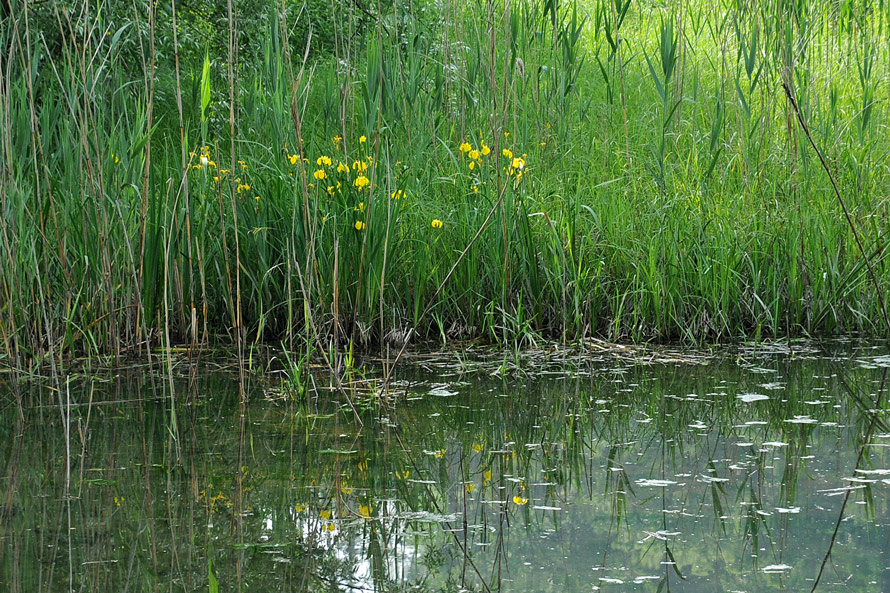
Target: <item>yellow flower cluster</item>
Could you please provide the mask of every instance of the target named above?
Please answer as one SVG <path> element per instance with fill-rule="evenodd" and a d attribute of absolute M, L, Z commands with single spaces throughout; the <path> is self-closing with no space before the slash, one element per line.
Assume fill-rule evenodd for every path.
<path fill-rule="evenodd" d="M 483 163 L 483 157 L 488 156 L 491 150 L 490 147 L 485 144 L 484 140 L 480 140 L 480 146 L 478 149 L 473 147 L 469 142 L 462 142 L 459 147 L 460 152 L 468 157 L 469 161 L 468 166 L 470 170 L 474 170 L 477 166 L 481 167 Z"/>
<path fill-rule="evenodd" d="M 193 151 L 189 153 L 190 161 L 187 167 L 192 170 L 208 170 L 212 169 L 216 170 L 216 174 L 212 176 L 213 183 L 220 183 L 223 177 L 231 172 L 231 169 L 219 168 L 216 162 L 211 157 L 210 146 L 204 144 L 197 152 Z M 240 178 L 236 178 L 236 190 L 239 194 L 250 191 L 251 187 L 247 181 Z M 248 163 L 244 160 L 237 160 L 242 171 L 248 169 Z M 256 201 L 260 199 L 260 196 L 255 196 Z"/>
<path fill-rule="evenodd" d="M 213 484 L 209 484 L 207 489 L 200 490 L 198 494 L 199 498 L 204 500 L 209 505 L 209 509 L 211 513 L 215 512 L 215 508 L 218 503 L 222 502 L 222 504 L 228 507 L 232 507 L 232 504 L 222 492 L 218 492 L 216 495 L 212 495 Z M 210 490 L 210 494 L 208 496 L 208 490 Z"/>
<path fill-rule="evenodd" d="M 209 167 L 216 168 L 217 167 L 216 163 L 210 159 L 210 147 L 207 145 L 201 147 L 199 154 L 193 151 L 189 153 L 190 160 L 193 159 L 198 159 L 197 163 L 190 163 L 187 168 L 201 170 L 206 167 L 211 168 Z"/>
<path fill-rule="evenodd" d="M 321 525 L 321 528 L 323 531 L 332 532 L 336 530 L 336 525 L 332 519 L 332 510 L 326 509 L 319 511 L 319 518 L 324 521 Z"/>
<path fill-rule="evenodd" d="M 357 190 L 361 191 L 370 185 L 368 170 L 375 165 L 371 156 L 365 156 L 352 162 L 351 167 L 347 162 L 339 161 L 335 162 L 329 155 L 321 155 L 314 160 L 318 168 L 313 171 L 312 175 L 315 181 L 331 180 L 334 170 L 337 175 L 347 177 L 344 181 L 348 183 L 353 173 L 355 177 L 351 179 L 351 183 Z M 333 179 L 330 185 L 320 183 L 319 187 L 323 188 L 331 196 L 342 187 L 340 180 L 334 184 Z M 301 159 L 298 154 L 289 154 L 285 145 L 285 154 L 292 165 L 297 165 Z M 342 137 L 334 136 L 331 140 L 339 150 Z M 308 183 L 309 188 L 315 187 L 314 183 Z M 362 136 L 360 141 L 365 142 L 366 138 Z M 304 163 L 309 163 L 309 159 L 303 159 Z"/>
<path fill-rule="evenodd" d="M 515 156 L 511 149 L 505 148 L 502 152 L 507 161 L 507 165 L 505 168 L 508 176 L 515 176 L 516 182 L 520 181 L 524 173 L 526 165 L 525 159 L 528 155 L 524 154 L 520 157 Z"/>

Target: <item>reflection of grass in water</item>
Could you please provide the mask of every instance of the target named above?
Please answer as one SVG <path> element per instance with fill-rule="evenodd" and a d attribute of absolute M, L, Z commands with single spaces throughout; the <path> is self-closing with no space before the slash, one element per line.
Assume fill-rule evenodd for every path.
<path fill-rule="evenodd" d="M 642 527 L 723 537 L 728 571 L 751 571 L 750 552 L 767 547 L 762 565 L 780 557 L 797 518 L 775 513 L 775 507 L 812 506 L 810 476 L 832 484 L 819 462 L 800 458 L 834 448 L 824 437 L 835 430 L 843 460 L 858 447 L 868 421 L 860 410 L 868 398 L 848 397 L 830 368 L 775 362 L 770 377 L 781 374 L 785 389 L 765 401 L 745 404 L 734 396 L 755 390 L 764 379 L 723 363 L 704 368 L 659 368 L 590 369 L 579 379 L 532 380 L 526 383 L 469 376 L 452 383 L 453 397 L 430 396 L 422 383 L 408 390 L 421 400 L 391 402 L 391 408 L 364 408 L 364 429 L 358 432 L 349 412 L 331 395 L 316 402 L 255 399 L 246 409 L 241 499 L 244 517 L 234 511 L 234 460 L 238 459 L 238 400 L 227 397 L 225 382 L 209 382 L 179 409 L 181 459 L 175 458 L 163 406 L 146 402 L 142 405 L 94 405 L 87 424 L 87 407 L 76 408 L 73 416 L 86 434 L 82 475 L 76 456 L 72 476 L 72 565 L 102 561 L 102 571 L 75 572 L 80 582 L 113 586 L 132 578 L 131 565 L 200 583 L 207 578 L 206 558 L 222 584 L 233 582 L 235 562 L 270 585 L 310 578 L 319 583 L 344 578 L 363 562 L 359 550 L 374 549 L 373 579 L 406 582 L 425 576 L 406 549 L 443 570 L 443 576 L 426 581 L 433 589 L 449 578 L 459 582 L 463 559 L 437 520 L 433 499 L 456 527 L 482 525 L 467 532 L 470 554 L 483 567 L 498 559 L 519 571 L 515 555 L 528 552 L 522 530 L 531 538 L 554 528 L 563 538 L 576 538 L 579 527 L 608 535 L 609 558 L 635 558 L 641 567 L 659 559 L 633 551 Z M 4 441 L 19 469 L 13 512 L 3 515 L 13 537 L 3 544 L 20 555 L 3 554 L 4 575 L 15 569 L 28 584 L 48 562 L 55 567 L 53 579 L 67 579 L 67 548 L 61 502 L 59 414 L 48 407 L 29 411 L 25 441 Z M 682 568 L 696 554 L 712 554 L 704 542 L 669 543 Z M 851 369 L 842 377 L 852 390 L 868 391 L 874 370 Z M 660 489 L 637 486 L 641 478 L 668 479 L 686 484 Z M 802 415 L 842 425 L 836 428 L 784 422 Z M 58 546 L 55 556 L 40 553 L 37 526 L 41 535 Z M 130 399 L 142 386 L 124 381 L 118 398 Z M 814 387 L 828 388 L 818 396 L 831 404 L 808 405 Z M 700 528 L 674 511 L 702 515 Z M 758 451 L 765 441 L 782 441 L 789 446 Z M 232 541 L 232 525 L 241 522 L 243 540 Z M 664 513 L 655 505 L 661 492 L 669 492 Z M 95 403 L 112 386 L 96 384 Z M 88 392 L 73 391 L 75 401 L 88 401 Z M 737 427 L 752 420 L 766 423 L 743 429 Z M 82 449 L 74 430 L 72 451 Z M 41 565 L 13 558 L 40 558 Z M 873 462 L 881 468 L 883 450 Z M 704 476 L 730 482 L 700 481 Z M 557 506 L 566 512 L 536 509 Z M 189 551 L 194 544 L 208 552 Z M 742 438 L 755 446 L 738 446 Z"/>

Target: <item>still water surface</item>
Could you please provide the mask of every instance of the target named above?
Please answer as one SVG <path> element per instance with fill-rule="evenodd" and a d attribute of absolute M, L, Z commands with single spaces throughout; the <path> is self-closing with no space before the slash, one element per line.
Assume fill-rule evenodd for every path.
<path fill-rule="evenodd" d="M 623 360 L 607 354 L 539 352 L 517 357 L 463 354 L 414 357 L 387 398 L 372 395 L 377 364 L 372 361 L 347 384 L 356 412 L 319 374 L 306 391 L 290 388 L 277 374 L 248 380 L 246 401 L 239 396 L 237 374 L 204 369 L 189 379 L 188 366 L 181 363 L 172 396 L 166 378 L 139 369 L 108 376 L 72 376 L 61 392 L 39 385 L 22 394 L 21 407 L 5 385 L 0 418 L 0 588 L 4 591 L 444 591 L 561 592 L 614 591 L 735 592 L 810 591 L 819 577 L 816 591 L 890 591 L 890 432 L 886 390 L 886 345 L 845 344 L 742 347 L 713 356 L 670 356 L 658 362 Z"/>

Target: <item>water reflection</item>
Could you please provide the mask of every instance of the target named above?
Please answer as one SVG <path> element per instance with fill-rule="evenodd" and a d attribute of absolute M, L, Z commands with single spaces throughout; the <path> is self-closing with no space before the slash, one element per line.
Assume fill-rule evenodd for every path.
<path fill-rule="evenodd" d="M 63 396 L 48 387 L 34 387 L 19 410 L 14 397 L 5 398 L 0 418 L 0 581 L 9 591 L 293 591 L 367 590 L 634 591 L 809 591 L 824 565 L 818 590 L 890 590 L 890 468 L 885 367 L 880 351 L 850 345 L 821 350 L 814 347 L 739 349 L 698 366 L 683 361 L 646 365 L 609 357 L 501 362 L 461 357 L 430 358 L 405 369 L 390 397 L 370 395 L 366 375 L 345 382 L 364 424 L 359 427 L 349 405 L 332 389 L 289 390 L 270 380 L 254 379 L 245 403 L 229 373 L 206 373 L 170 386 L 138 371 L 112 377 L 72 377 Z"/>

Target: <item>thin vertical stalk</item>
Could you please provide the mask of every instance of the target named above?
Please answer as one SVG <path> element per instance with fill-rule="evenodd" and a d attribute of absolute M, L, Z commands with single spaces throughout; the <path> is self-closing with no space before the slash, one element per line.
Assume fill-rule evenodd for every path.
<path fill-rule="evenodd" d="M 240 231 L 235 193 L 234 176 L 236 158 L 235 149 L 235 135 L 236 131 L 235 112 L 235 62 L 236 24 L 233 0 L 227 0 L 228 45 L 229 118 L 230 130 L 231 171 L 230 178 L 230 197 L 234 231 L 235 247 L 235 276 L 236 300 L 235 304 L 236 322 L 235 326 L 236 344 L 238 358 L 240 394 L 242 398 L 246 396 L 244 381 L 243 346 L 244 334 L 242 315 L 240 241 L 239 237 Z"/>

